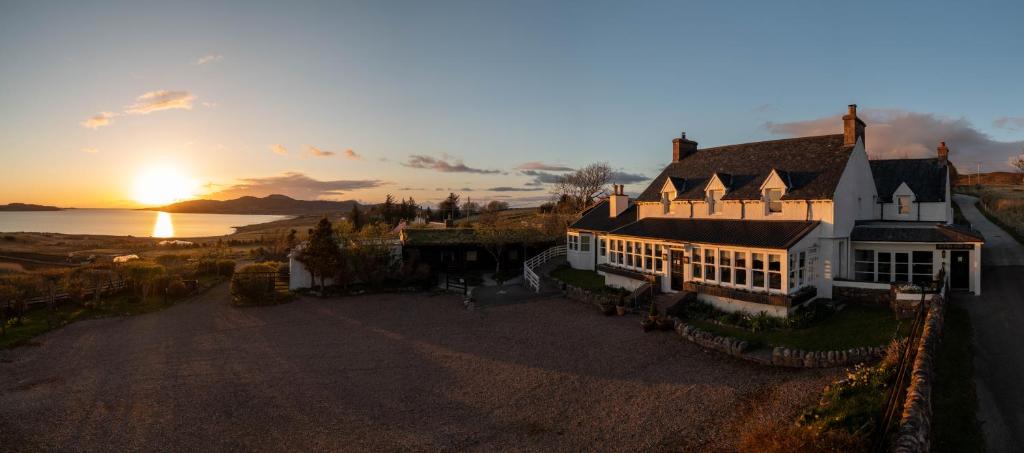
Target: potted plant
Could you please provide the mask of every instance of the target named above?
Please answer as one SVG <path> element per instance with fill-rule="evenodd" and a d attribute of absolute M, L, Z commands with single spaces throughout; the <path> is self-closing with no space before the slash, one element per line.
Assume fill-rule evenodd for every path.
<path fill-rule="evenodd" d="M 641 320 L 641 325 L 644 332 L 648 332 L 654 330 L 656 327 L 656 322 L 652 320 L 648 317 L 646 317 Z"/>
<path fill-rule="evenodd" d="M 626 313 L 626 307 L 624 301 L 620 299 L 616 304 L 615 310 L 616 309 L 617 316 L 624 316 Z"/>
<path fill-rule="evenodd" d="M 616 313 L 616 306 L 611 301 L 605 300 L 600 303 L 599 306 L 602 313 L 606 316 L 610 316 Z"/>
<path fill-rule="evenodd" d="M 648 320 L 652 322 L 652 323 L 657 321 L 659 313 L 656 303 L 652 300 L 650 303 L 648 314 Z"/>

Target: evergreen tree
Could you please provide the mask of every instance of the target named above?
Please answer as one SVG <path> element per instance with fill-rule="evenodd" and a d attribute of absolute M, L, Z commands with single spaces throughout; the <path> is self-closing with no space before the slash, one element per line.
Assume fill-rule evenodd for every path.
<path fill-rule="evenodd" d="M 332 225 L 328 219 L 324 216 L 311 232 L 307 246 L 300 253 L 297 259 L 306 266 L 314 280 L 319 275 L 321 294 L 323 294 L 326 276 L 335 274 L 342 263 L 342 253 L 335 239 Z"/>
<path fill-rule="evenodd" d="M 387 194 L 384 202 L 381 207 L 381 213 L 384 223 L 390 227 L 394 225 L 396 216 L 395 204 L 395 200 L 391 193 Z"/>
<path fill-rule="evenodd" d="M 438 205 L 439 214 L 442 219 L 456 219 L 460 217 L 459 204 L 460 196 L 451 192 L 448 197 Z"/>
<path fill-rule="evenodd" d="M 352 223 L 353 226 L 356 231 L 360 230 L 364 224 L 364 220 L 360 209 L 358 203 L 354 204 L 352 209 L 348 220 Z"/>

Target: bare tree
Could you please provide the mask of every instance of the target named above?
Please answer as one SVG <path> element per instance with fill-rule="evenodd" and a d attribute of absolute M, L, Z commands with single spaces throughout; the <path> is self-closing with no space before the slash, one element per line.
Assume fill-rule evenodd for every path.
<path fill-rule="evenodd" d="M 491 218 L 487 221 L 478 223 L 474 226 L 474 230 L 477 242 L 493 257 L 496 263 L 495 270 L 495 275 L 501 272 L 501 264 L 506 248 L 512 245 L 523 242 L 534 234 L 531 230 L 507 220 L 503 221 L 497 219 Z"/>
<path fill-rule="evenodd" d="M 1018 172 L 1022 173 L 1022 178 L 1024 178 L 1024 153 L 1010 159 L 1010 164 L 1017 169 Z M 1024 183 L 1024 179 L 1022 179 L 1022 183 Z"/>
<path fill-rule="evenodd" d="M 608 186 L 611 181 L 613 171 L 609 163 L 594 163 L 560 177 L 551 192 L 558 197 L 568 199 L 577 212 L 589 206 L 598 197 L 608 194 Z"/>

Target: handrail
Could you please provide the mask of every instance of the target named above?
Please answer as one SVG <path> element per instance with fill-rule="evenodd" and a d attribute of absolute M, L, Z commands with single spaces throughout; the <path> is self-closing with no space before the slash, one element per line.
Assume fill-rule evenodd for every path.
<path fill-rule="evenodd" d="M 534 270 L 553 258 L 566 255 L 566 246 L 564 245 L 554 246 L 525 261 L 523 265 L 524 282 L 536 292 L 540 292 L 540 277 Z"/>

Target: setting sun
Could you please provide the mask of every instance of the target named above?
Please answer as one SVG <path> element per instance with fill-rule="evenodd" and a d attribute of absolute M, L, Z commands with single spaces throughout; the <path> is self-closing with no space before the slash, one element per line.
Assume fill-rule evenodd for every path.
<path fill-rule="evenodd" d="M 141 204 L 150 205 L 161 205 L 191 198 L 197 193 L 197 182 L 188 178 L 175 168 L 166 166 L 160 166 L 144 170 L 136 177 L 133 192 L 133 199 Z"/>

